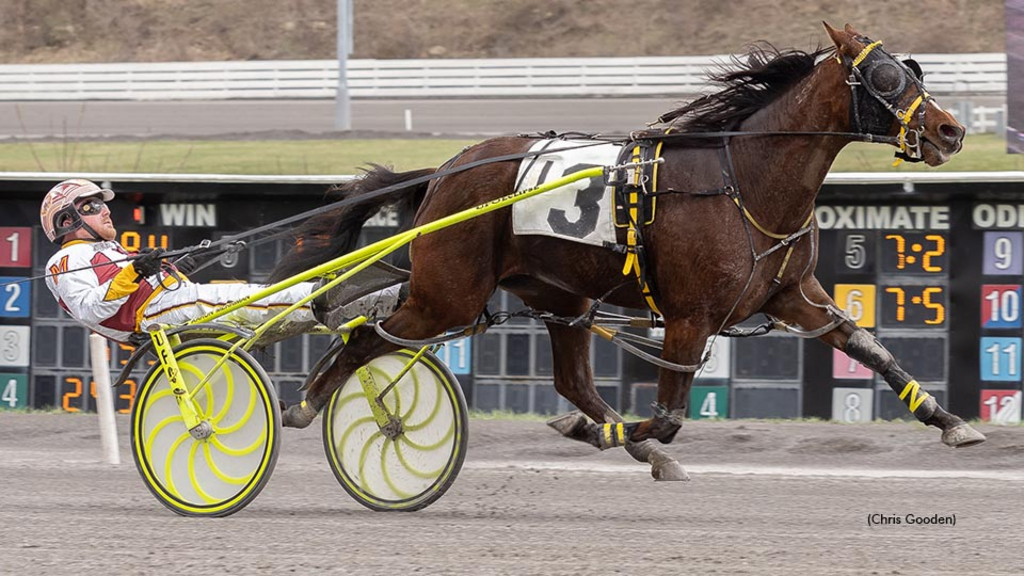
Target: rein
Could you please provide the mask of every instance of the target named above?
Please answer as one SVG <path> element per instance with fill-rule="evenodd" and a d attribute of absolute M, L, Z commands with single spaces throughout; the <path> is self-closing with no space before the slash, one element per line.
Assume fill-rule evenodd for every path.
<path fill-rule="evenodd" d="M 211 258 L 226 253 L 235 253 L 274 239 L 291 231 L 285 230 L 248 243 L 241 240 L 334 210 L 359 203 L 406 188 L 489 164 L 523 159 L 543 155 L 545 150 L 524 152 L 486 158 L 381 188 L 359 196 L 347 198 L 276 221 L 264 225 L 248 231 L 224 237 L 215 241 L 205 240 L 198 244 L 164 252 L 164 258 L 171 258 L 202 254 Z M 897 138 L 866 133 L 844 132 L 795 131 L 722 131 L 718 132 L 654 134 L 642 136 L 635 132 L 625 135 L 571 134 L 573 137 L 591 139 L 595 142 L 559 149 L 566 150 L 580 149 L 609 143 L 651 140 L 716 139 L 726 137 L 811 136 L 833 136 L 871 143 L 898 144 Z M 100 266 L 134 260 L 134 256 L 93 266 L 87 266 L 54 274 L 43 274 L 1 284 L 0 287 L 44 279 L 48 277 L 88 270 Z M 519 135 L 523 137 L 550 138 L 563 138 L 569 134 L 539 133 L 535 135 Z"/>
<path fill-rule="evenodd" d="M 492 157 L 482 159 L 381 188 L 359 196 L 348 198 L 261 226 L 243 233 L 228 236 L 201 246 L 184 248 L 166 253 L 169 257 L 184 255 L 198 247 L 206 250 L 237 242 L 241 239 L 252 236 L 347 206 L 360 203 L 392 192 L 486 165 L 541 156 L 547 150 L 537 150 Z M 590 139 L 595 142 L 560 149 L 560 151 L 581 149 L 604 144 L 642 140 L 711 139 L 735 136 L 752 137 L 781 136 L 828 136 L 843 137 L 870 143 L 899 144 L 896 137 L 874 135 L 869 133 L 848 132 L 796 131 L 721 131 L 723 132 L 656 134 L 639 136 L 632 132 L 628 136 L 571 134 L 574 137 Z M 537 138 L 564 138 L 570 134 L 539 133 Z M 526 135 L 519 135 L 525 137 L 534 137 Z M 450 159 L 445 165 L 451 164 Z"/>
<path fill-rule="evenodd" d="M 899 145 L 899 137 L 878 135 L 865 132 L 817 131 L 716 131 L 714 132 L 677 132 L 651 133 L 631 132 L 628 139 L 632 141 L 639 140 L 679 140 L 702 139 L 719 139 L 737 137 L 763 137 L 786 136 L 823 136 L 840 137 L 868 143 L 878 143 Z M 660 120 L 650 125 L 661 124 Z"/>

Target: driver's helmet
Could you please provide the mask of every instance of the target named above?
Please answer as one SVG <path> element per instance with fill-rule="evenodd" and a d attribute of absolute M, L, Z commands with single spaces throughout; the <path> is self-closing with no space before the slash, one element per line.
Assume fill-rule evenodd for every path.
<path fill-rule="evenodd" d="M 69 179 L 58 184 L 49 190 L 41 205 L 40 214 L 42 226 L 47 237 L 52 242 L 56 242 L 63 236 L 81 227 L 83 222 L 75 207 L 75 202 L 82 197 L 100 196 L 104 203 L 114 199 L 114 192 L 100 187 L 91 181 L 83 179 Z"/>

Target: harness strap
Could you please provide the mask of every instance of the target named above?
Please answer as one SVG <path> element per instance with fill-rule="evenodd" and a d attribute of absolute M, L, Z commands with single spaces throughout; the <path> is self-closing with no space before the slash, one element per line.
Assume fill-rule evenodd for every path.
<path fill-rule="evenodd" d="M 783 331 L 801 338 L 810 339 L 814 339 L 824 335 L 845 323 L 847 321 L 842 318 L 835 318 L 834 320 L 814 330 L 805 330 L 781 321 L 776 320 L 773 324 L 773 328 L 779 330 Z"/>
<path fill-rule="evenodd" d="M 775 245 L 767 251 L 757 256 L 758 260 L 774 252 L 782 246 L 788 246 L 785 256 L 779 270 L 774 279 L 774 282 L 780 283 L 795 248 L 795 241 L 811 230 L 809 226 L 813 220 L 814 214 L 813 208 L 805 221 L 798 231 L 791 234 L 780 234 L 772 232 L 768 230 L 758 223 L 751 213 L 743 205 L 738 194 L 730 196 L 744 216 L 759 232 L 768 237 L 780 241 L 780 243 Z"/>
<path fill-rule="evenodd" d="M 771 239 L 781 240 L 788 238 L 791 234 L 779 234 L 771 232 L 759 224 L 750 212 L 742 205 L 738 195 L 732 195 L 732 199 L 734 202 L 741 210 L 746 219 L 760 232 Z M 813 209 L 811 213 L 801 228 L 806 227 L 810 222 L 813 217 Z"/>
<path fill-rule="evenodd" d="M 918 96 L 903 114 L 896 113 L 901 122 L 901 126 L 897 138 L 900 151 L 906 154 L 908 146 L 906 138 L 907 134 L 907 130 L 910 121 L 915 111 L 930 95 L 926 91 Z M 903 158 L 897 157 L 892 164 L 893 168 L 903 162 Z"/>
<path fill-rule="evenodd" d="M 591 332 L 630 353 L 658 367 L 678 372 L 694 373 L 700 370 L 710 358 L 710 348 L 698 364 L 684 365 L 669 361 L 649 353 L 630 343 L 629 340 L 634 340 L 641 344 L 654 347 L 661 344 L 659 342 L 643 338 L 647 342 L 634 339 L 634 335 L 594 324 L 588 328 Z"/>
<path fill-rule="evenodd" d="M 795 248 L 795 243 L 790 243 L 780 268 L 774 280 L 776 283 L 780 283 Z M 805 233 L 810 231 L 809 227 L 814 215 L 813 210 L 805 222 L 798 233 L 801 237 Z M 787 242 L 785 239 L 783 242 Z"/>
<path fill-rule="evenodd" d="M 635 274 L 642 295 L 649 308 L 656 314 L 661 315 L 661 311 L 656 304 L 653 290 L 645 277 L 645 263 L 642 257 L 642 237 L 640 227 L 646 219 L 646 214 L 641 214 L 644 200 L 639 197 L 644 190 L 643 183 L 643 166 L 638 166 L 634 168 L 632 181 L 628 185 L 629 190 L 627 199 L 628 211 L 628 227 L 626 235 L 626 257 L 622 271 L 623 275 Z M 643 162 L 644 147 L 638 144 L 633 147 L 631 155 L 631 163 L 638 164 Z M 653 157 L 658 159 L 663 142 L 658 142 Z M 654 168 L 654 182 L 651 188 L 656 187 L 657 164 Z"/>
<path fill-rule="evenodd" d="M 631 271 L 635 270 L 639 278 L 640 272 L 639 260 L 636 254 L 639 211 L 637 197 L 642 177 L 642 171 L 634 168 L 632 181 L 629 189 L 628 204 L 627 254 L 622 273 L 627 276 Z M 642 148 L 638 145 L 633 147 L 631 162 L 636 163 L 641 160 Z"/>

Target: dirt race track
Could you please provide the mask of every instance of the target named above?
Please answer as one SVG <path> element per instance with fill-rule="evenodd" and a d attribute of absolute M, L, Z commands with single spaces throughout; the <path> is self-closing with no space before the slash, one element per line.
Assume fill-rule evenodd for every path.
<path fill-rule="evenodd" d="M 267 488 L 247 509 L 226 519 L 181 519 L 163 508 L 142 485 L 127 450 L 127 418 L 119 417 L 122 465 L 103 465 L 95 415 L 0 414 L 0 574 L 25 574 L 411 574 L 758 574 L 929 574 L 1024 574 L 1024 428 L 980 427 L 990 442 L 959 451 L 940 444 L 938 431 L 911 424 L 851 425 L 747 421 L 687 422 L 670 450 L 694 478 L 686 483 L 656 483 L 621 450 L 602 453 L 559 436 L 539 422 L 472 420 L 467 464 L 451 490 L 431 507 L 416 513 L 375 513 L 361 507 L 339 487 L 324 460 L 318 424 L 303 431 L 286 430 L 278 466 Z M 916 525 L 905 522 L 907 513 L 922 517 L 955 515 L 956 525 Z M 901 525 L 868 526 L 870 514 L 901 517 Z"/>

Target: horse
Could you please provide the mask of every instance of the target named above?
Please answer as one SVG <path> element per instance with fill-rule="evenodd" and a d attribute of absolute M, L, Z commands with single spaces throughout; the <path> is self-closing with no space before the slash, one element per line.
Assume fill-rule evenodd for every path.
<path fill-rule="evenodd" d="M 837 30 L 823 23 L 834 45 L 810 51 L 778 50 L 768 44 L 755 46 L 711 77 L 721 88 L 662 116 L 654 126 L 629 134 L 627 141 L 652 139 L 662 143 L 656 220 L 617 232 L 624 252 L 542 236 L 513 234 L 511 210 L 494 211 L 414 240 L 410 246 L 411 276 L 408 296 L 398 310 L 378 326 L 386 334 L 423 340 L 476 322 L 497 287 L 511 291 L 530 307 L 560 317 L 585 316 L 595 299 L 627 308 L 655 307 L 665 326 L 656 400 L 651 418 L 626 424 L 596 391 L 588 358 L 591 334 L 575 326 L 549 321 L 556 391 L 581 411 L 557 418 L 551 423 L 565 435 L 603 449 L 621 445 L 638 461 L 648 463 L 655 480 L 688 480 L 681 465 L 653 442 L 670 443 L 682 426 L 695 368 L 701 364 L 708 338 L 761 312 L 841 351 L 881 375 L 920 422 L 941 429 L 944 444 L 960 448 L 982 442 L 986 438 L 957 416 L 944 410 L 874 337 L 840 309 L 813 274 L 818 258 L 814 206 L 819 188 L 839 151 L 853 140 L 879 141 L 898 147 L 897 156 L 936 167 L 961 150 L 966 129 L 925 91 L 919 66 L 911 60 L 900 61 L 850 26 Z M 272 276 L 282 278 L 352 250 L 354 233 L 378 209 L 397 200 L 412 201 L 418 225 L 509 195 L 516 189 L 518 160 L 539 138 L 496 137 L 467 148 L 422 183 L 423 170 L 401 174 L 376 166 L 358 180 L 341 185 L 341 197 L 352 198 L 409 181 L 409 187 L 322 215 L 297 228 L 298 242 Z M 357 327 L 343 351 L 309 388 L 303 403 L 288 407 L 282 415 L 285 426 L 307 427 L 340 384 L 368 361 L 401 347 L 370 326 Z M 641 248 L 627 235 L 642 237 L 643 275 L 624 283 L 623 258 L 640 260 Z"/>

